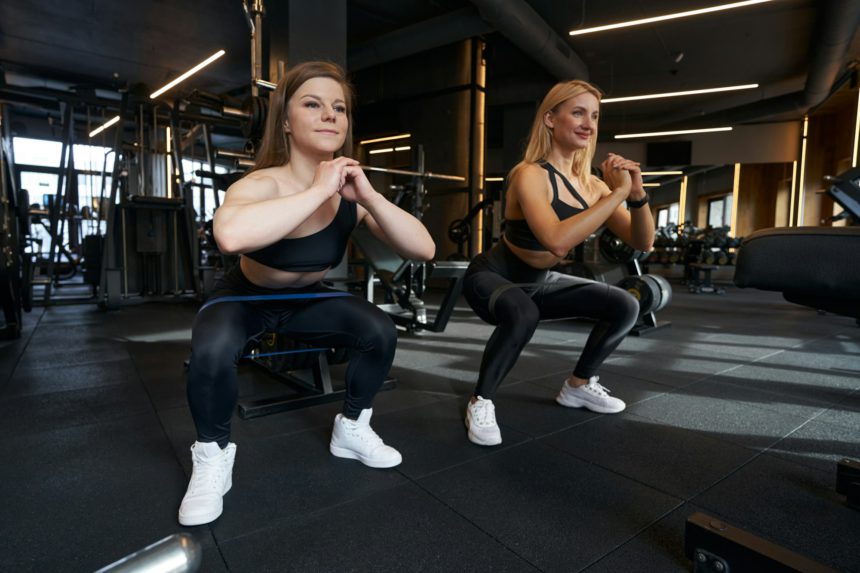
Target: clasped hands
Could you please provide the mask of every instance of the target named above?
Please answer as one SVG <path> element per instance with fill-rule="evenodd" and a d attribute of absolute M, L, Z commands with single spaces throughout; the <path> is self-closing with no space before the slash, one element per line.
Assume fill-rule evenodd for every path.
<path fill-rule="evenodd" d="M 604 180 L 611 189 L 624 195 L 625 199 L 638 200 L 642 199 L 645 195 L 642 179 L 640 164 L 613 153 L 609 153 L 606 159 L 601 165 Z"/>
<path fill-rule="evenodd" d="M 343 156 L 329 161 L 323 161 L 317 166 L 313 185 L 325 192 L 329 198 L 336 193 L 340 193 L 342 197 L 348 201 L 363 204 L 373 199 L 377 193 L 368 180 L 358 161 L 354 159 Z"/>

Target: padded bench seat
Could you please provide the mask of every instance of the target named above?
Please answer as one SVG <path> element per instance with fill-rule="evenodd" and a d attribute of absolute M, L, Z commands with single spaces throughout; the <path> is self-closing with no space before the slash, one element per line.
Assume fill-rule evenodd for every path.
<path fill-rule="evenodd" d="M 782 292 L 785 299 L 791 302 L 839 314 L 860 318 L 860 227 L 801 227 L 797 228 L 774 228 L 757 231 L 746 237 L 742 244 L 737 257 L 734 281 L 737 286 Z"/>

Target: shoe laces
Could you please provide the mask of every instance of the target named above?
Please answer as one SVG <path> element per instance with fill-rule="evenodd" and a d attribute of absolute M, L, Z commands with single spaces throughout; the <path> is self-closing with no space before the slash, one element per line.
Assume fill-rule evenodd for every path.
<path fill-rule="evenodd" d="M 584 390 L 594 395 L 601 397 L 608 397 L 610 390 L 605 387 L 598 382 L 599 378 L 595 376 L 590 378 L 588 383 L 583 386 Z"/>
<path fill-rule="evenodd" d="M 496 425 L 496 422 L 494 410 L 495 410 L 493 402 L 489 400 L 479 400 L 469 406 L 471 407 L 473 421 L 479 426 L 483 427 Z"/>
<path fill-rule="evenodd" d="M 369 424 L 359 424 L 358 422 L 345 418 L 347 428 L 354 437 L 374 448 L 384 444 L 383 440 L 378 435 L 370 426 Z"/>
<path fill-rule="evenodd" d="M 190 494 L 214 492 L 220 493 L 224 474 L 224 452 L 217 457 L 205 458 L 196 454 L 193 459 L 193 470 L 188 490 Z"/>

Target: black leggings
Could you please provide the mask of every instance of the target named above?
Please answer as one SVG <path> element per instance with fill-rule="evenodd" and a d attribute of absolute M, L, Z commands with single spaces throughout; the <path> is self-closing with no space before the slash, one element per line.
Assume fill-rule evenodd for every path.
<path fill-rule="evenodd" d="M 392 364 L 396 348 L 397 332 L 392 320 L 374 304 L 355 296 L 295 300 L 216 303 L 200 311 L 194 322 L 192 334 L 192 355 L 189 368 L 188 399 L 200 442 L 217 442 L 223 448 L 229 443 L 231 418 L 238 399 L 237 363 L 245 353 L 250 341 L 257 341 L 264 333 L 275 332 L 321 347 L 348 348 L 349 363 L 346 373 L 346 398 L 343 409 L 344 416 L 356 419 L 363 409 L 369 408 Z M 338 292 L 319 283 L 296 289 L 270 289 L 257 286 L 246 279 L 237 264 L 216 286 L 215 298 L 238 295 L 305 294 L 328 292 Z"/>
<path fill-rule="evenodd" d="M 638 301 L 627 291 L 607 284 L 550 271 L 533 268 L 522 261 L 502 242 L 472 260 L 465 275 L 463 293 L 469 304 L 480 318 L 496 327 L 487 344 L 483 356 L 475 395 L 492 400 L 501 382 L 515 364 L 523 349 L 534 333 L 540 320 L 582 317 L 597 319 L 573 373 L 576 377 L 587 379 L 594 375 L 602 363 L 620 343 L 636 322 L 639 310 Z"/>

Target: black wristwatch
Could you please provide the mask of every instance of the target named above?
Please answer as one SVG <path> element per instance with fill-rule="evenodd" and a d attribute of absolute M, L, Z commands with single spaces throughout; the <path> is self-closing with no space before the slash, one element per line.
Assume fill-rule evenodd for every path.
<path fill-rule="evenodd" d="M 628 199 L 626 202 L 628 208 L 640 208 L 649 203 L 649 197 L 646 193 L 642 199 L 638 200 L 632 200 Z"/>

